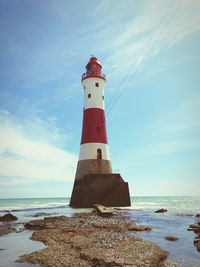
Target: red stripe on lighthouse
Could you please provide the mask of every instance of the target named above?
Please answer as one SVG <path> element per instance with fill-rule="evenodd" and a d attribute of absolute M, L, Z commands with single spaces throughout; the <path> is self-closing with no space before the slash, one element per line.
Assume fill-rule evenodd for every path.
<path fill-rule="evenodd" d="M 102 143 L 107 144 L 107 137 L 105 121 L 105 113 L 103 109 L 95 108 L 90 108 L 85 110 L 84 109 L 83 122 L 82 135 L 81 144 L 90 143 Z"/>

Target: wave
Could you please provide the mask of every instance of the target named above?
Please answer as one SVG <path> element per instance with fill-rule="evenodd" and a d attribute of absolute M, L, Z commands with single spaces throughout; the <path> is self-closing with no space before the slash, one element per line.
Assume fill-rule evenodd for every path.
<path fill-rule="evenodd" d="M 131 197 L 131 206 L 124 209 L 150 211 L 154 211 L 160 208 L 166 208 L 170 212 L 182 212 L 188 213 L 195 212 L 199 213 L 200 201 L 200 197 Z M 69 206 L 70 198 L 37 198 L 33 199 L 0 199 L 0 213 L 11 212 L 23 212 L 47 210 L 51 211 L 54 209 L 59 209 L 60 211 L 63 209 L 71 209 Z"/>
<path fill-rule="evenodd" d="M 69 203 L 66 203 L 66 205 L 62 205 L 52 206 L 52 204 L 51 206 L 52 202 L 50 207 L 48 204 L 42 205 L 39 207 L 22 208 L 17 207 L 7 208 L 1 209 L 0 212 L 22 212 L 42 210 L 46 210 L 59 209 L 70 208 L 69 205 Z"/>

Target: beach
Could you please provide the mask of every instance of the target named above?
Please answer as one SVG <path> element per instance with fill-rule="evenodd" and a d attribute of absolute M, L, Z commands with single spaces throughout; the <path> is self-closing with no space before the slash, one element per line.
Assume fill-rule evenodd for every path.
<path fill-rule="evenodd" d="M 108 258 L 103 258 L 103 250 L 99 257 L 95 257 L 100 259 L 96 264 L 89 248 L 104 249 L 114 249 L 116 254 L 114 257 L 118 264 L 124 260 L 134 261 L 134 257 L 141 255 L 145 255 L 146 261 L 151 260 L 155 260 L 155 254 L 157 261 L 155 267 L 162 263 L 159 259 L 165 259 L 165 266 L 200 266 L 200 254 L 194 244 L 195 232 L 187 230 L 191 224 L 195 223 L 196 219 L 195 215 L 199 213 L 200 201 L 200 197 L 131 197 L 132 206 L 126 209 L 114 210 L 114 216 L 111 218 L 102 218 L 93 213 L 93 209 L 73 209 L 68 206 L 69 199 L 65 198 L 39 199 L 22 199 L 0 200 L 0 217 L 9 212 L 18 217 L 18 220 L 8 223 L 11 228 L 10 233 L 0 236 L 0 249 L 1 261 L 0 266 L 30 266 L 30 263 L 19 263 L 15 262 L 20 256 L 53 246 L 52 241 L 58 237 L 64 235 L 65 243 L 69 245 L 71 253 L 73 252 L 72 247 L 79 247 L 79 254 L 75 248 L 76 254 L 77 255 L 83 255 L 77 259 L 83 258 L 83 262 L 89 262 L 90 266 L 100 266 L 100 263 L 108 261 L 109 262 Z M 36 228 L 28 229 L 24 227 L 25 223 L 36 220 L 36 224 L 43 225 L 40 229 Z M 153 230 L 136 231 L 131 230 L 130 225 L 147 226 Z M 164 236 L 175 236 L 179 239 L 173 242 L 165 239 Z M 121 244 L 125 244 L 128 252 L 125 258 Z M 164 213 L 154 213 L 160 208 L 164 208 L 168 211 Z M 32 256 L 36 263 L 38 255 L 44 259 L 40 252 Z M 148 253 L 149 249 L 149 243 L 153 250 L 150 258 Z M 69 254 L 66 247 L 62 251 L 63 255 Z M 141 250 L 137 251 L 137 255 L 133 253 L 139 246 Z M 27 256 L 24 256 L 19 259 L 27 261 Z M 77 245 L 81 236 L 83 243 Z M 168 260 L 174 262 L 179 265 L 172 265 Z M 54 254 L 54 258 L 57 259 L 61 256 Z M 59 239 L 57 245 L 62 243 Z M 147 264 L 139 266 L 152 266 Z M 34 241 L 30 240 L 30 236 Z M 42 262 L 38 262 L 43 266 Z"/>

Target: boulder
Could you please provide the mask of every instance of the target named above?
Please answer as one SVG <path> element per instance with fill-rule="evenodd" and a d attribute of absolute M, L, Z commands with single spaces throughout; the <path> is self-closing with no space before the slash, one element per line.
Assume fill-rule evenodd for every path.
<path fill-rule="evenodd" d="M 194 240 L 194 244 L 197 248 L 197 249 L 200 253 L 200 221 L 196 221 L 195 224 L 191 224 L 188 229 L 190 231 L 194 231 L 195 234 L 196 232 L 196 236 Z M 196 217 L 198 217 L 197 215 Z"/>
<path fill-rule="evenodd" d="M 33 220 L 35 221 L 30 221 L 26 223 L 25 223 L 24 227 L 26 228 L 24 229 L 33 230 L 45 229 L 45 223 L 41 220 Z"/>
<path fill-rule="evenodd" d="M 165 236 L 165 239 L 169 241 L 176 241 L 180 239 L 175 236 Z"/>
<path fill-rule="evenodd" d="M 200 239 L 195 239 L 194 242 L 195 247 L 196 246 L 198 251 L 200 252 Z"/>
<path fill-rule="evenodd" d="M 12 221 L 18 220 L 19 219 L 15 216 L 9 213 L 7 214 L 3 215 L 5 216 L 0 216 L 0 220 L 1 222 Z"/>
<path fill-rule="evenodd" d="M 192 223 L 189 227 L 189 229 L 193 229 L 193 230 L 199 227 L 197 226 L 199 225 L 193 224 Z"/>
<path fill-rule="evenodd" d="M 94 204 L 94 208 L 96 209 L 98 215 L 103 216 L 101 217 L 106 217 L 113 216 L 113 214 L 112 210 L 102 205 L 96 204 Z"/>
<path fill-rule="evenodd" d="M 7 234 L 12 232 L 16 232 L 16 228 L 12 226 L 14 225 L 12 224 L 8 224 L 10 223 L 6 224 L 8 223 L 0 225 L 0 237 Z"/>
<path fill-rule="evenodd" d="M 196 214 L 195 218 L 196 217 L 200 218 L 200 213 Z"/>
<path fill-rule="evenodd" d="M 154 212 L 157 213 L 163 213 L 168 211 L 169 210 L 163 208 L 161 209 L 160 209 Z"/>
<path fill-rule="evenodd" d="M 32 220 L 26 223 L 25 222 L 24 228 L 28 230 L 33 230 L 50 229 L 54 229 L 55 227 L 55 223 L 61 224 L 65 224 L 65 226 L 70 219 L 70 217 L 60 216 L 55 216 L 53 217 L 44 217 L 44 219 L 36 220 Z"/>
<path fill-rule="evenodd" d="M 200 225 L 198 224 L 191 224 L 188 229 L 188 231 L 194 231 L 196 233 L 200 233 Z M 197 223 L 198 223 L 198 222 L 197 221 Z"/>
<path fill-rule="evenodd" d="M 128 225 L 127 229 L 130 231 L 137 232 L 148 231 L 152 230 L 152 228 L 147 226 L 141 225 Z"/>

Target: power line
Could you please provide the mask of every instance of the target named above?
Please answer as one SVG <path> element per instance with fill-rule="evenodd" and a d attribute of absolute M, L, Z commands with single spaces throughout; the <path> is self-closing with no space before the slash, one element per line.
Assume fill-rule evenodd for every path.
<path fill-rule="evenodd" d="M 132 67 L 130 70 L 125 76 L 113 96 L 112 101 L 109 102 L 107 106 L 108 110 L 106 113 L 108 117 L 108 115 L 123 93 L 124 91 L 125 85 L 129 85 L 127 84 L 134 78 L 136 74 L 139 70 L 139 66 L 137 69 L 137 65 L 142 65 L 139 63 L 145 60 L 153 48 L 155 44 L 160 38 L 163 33 L 166 29 L 173 18 L 180 7 L 184 0 L 180 0 L 177 5 L 173 3 L 162 18 L 160 22 L 157 30 L 152 33 L 150 37 L 143 47 L 141 54 L 138 58 L 138 59 L 134 65 L 134 71 L 132 75 L 131 75 L 129 79 L 128 78 L 129 73 L 131 73 Z M 121 85 L 124 80 L 126 81 L 127 78 L 127 81 L 121 89 Z M 171 9 L 171 16 L 168 15 L 168 13 Z"/>

